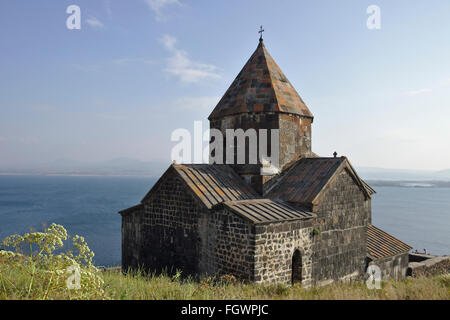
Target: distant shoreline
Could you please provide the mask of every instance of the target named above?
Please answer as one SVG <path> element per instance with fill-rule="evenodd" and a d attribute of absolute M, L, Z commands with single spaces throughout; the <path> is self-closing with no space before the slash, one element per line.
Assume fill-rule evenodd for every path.
<path fill-rule="evenodd" d="M 0 172 L 0 176 L 55 176 L 76 177 L 135 177 L 156 178 L 155 176 L 143 174 L 138 174 L 140 175 L 134 174 L 78 174 L 72 173 L 74 174 L 68 173 L 18 173 Z"/>
<path fill-rule="evenodd" d="M 390 187 L 413 188 L 450 188 L 450 181 L 430 180 L 376 180 L 370 179 L 372 180 L 365 180 L 369 185 L 373 186 Z"/>
<path fill-rule="evenodd" d="M 364 179 L 370 186 L 389 187 L 412 188 L 450 188 L 450 181 L 440 180 L 398 180 L 376 179 Z M 31 176 L 54 177 L 108 177 L 151 178 L 156 179 L 157 177 L 153 175 L 147 174 L 104 174 L 96 173 L 98 174 L 90 173 L 41 173 L 11 172 L 0 172 L 0 176 Z"/>

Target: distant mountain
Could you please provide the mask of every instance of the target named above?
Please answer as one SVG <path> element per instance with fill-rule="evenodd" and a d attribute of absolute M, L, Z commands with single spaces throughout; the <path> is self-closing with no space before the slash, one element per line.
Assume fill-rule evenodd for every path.
<path fill-rule="evenodd" d="M 90 162 L 76 161 L 68 159 L 60 159 L 47 164 L 42 164 L 34 167 L 28 166 L 25 168 L 0 168 L 0 173 L 29 174 L 54 175 L 82 175 L 123 176 L 144 176 L 159 177 L 170 164 L 163 161 L 143 161 L 127 158 L 117 158 L 111 160 L 95 162 Z"/>
<path fill-rule="evenodd" d="M 435 173 L 438 175 L 442 178 L 449 179 L 450 181 L 450 169 L 445 169 L 447 170 L 442 170 Z"/>
<path fill-rule="evenodd" d="M 0 174 L 5 173 L 25 174 L 62 175 L 103 175 L 144 176 L 159 177 L 168 167 L 171 163 L 162 161 L 143 161 L 130 158 L 116 158 L 112 160 L 92 162 L 79 161 L 68 159 L 59 159 L 50 163 L 31 166 L 32 165 L 16 168 L 0 167 Z M 450 169 L 438 171 L 414 170 L 392 169 L 369 167 L 357 167 L 356 169 L 360 177 L 366 180 L 419 181 L 450 181 Z"/>
<path fill-rule="evenodd" d="M 446 181 L 450 180 L 450 170 L 435 171 L 419 170 L 390 169 L 383 168 L 365 167 L 357 167 L 356 169 L 360 177 L 367 180 L 393 180 L 412 181 L 437 180 Z"/>
<path fill-rule="evenodd" d="M 392 187 L 415 188 L 450 188 L 450 180 L 446 181 L 438 180 L 422 180 L 418 181 L 408 180 L 404 181 L 400 180 L 370 180 L 366 179 L 365 181 L 371 186 L 374 187 L 380 186 L 387 187 Z"/>

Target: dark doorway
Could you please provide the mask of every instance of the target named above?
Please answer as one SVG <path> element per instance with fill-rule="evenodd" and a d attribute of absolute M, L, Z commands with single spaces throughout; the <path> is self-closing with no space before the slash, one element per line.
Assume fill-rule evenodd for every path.
<path fill-rule="evenodd" d="M 295 251 L 292 258 L 292 284 L 299 283 L 301 283 L 302 279 L 302 259 L 301 254 L 299 250 L 295 250 Z"/>

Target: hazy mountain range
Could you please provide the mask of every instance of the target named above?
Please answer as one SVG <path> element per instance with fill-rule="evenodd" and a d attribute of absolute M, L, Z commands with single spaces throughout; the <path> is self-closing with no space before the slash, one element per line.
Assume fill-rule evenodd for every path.
<path fill-rule="evenodd" d="M 118 158 L 107 161 L 89 162 L 78 161 L 67 159 L 62 159 L 46 164 L 24 166 L 15 168 L 9 167 L 0 167 L 0 173 L 5 174 L 20 174 L 43 175 L 88 175 L 111 176 L 142 176 L 159 177 L 170 164 L 162 161 L 143 161 L 127 158 Z"/>
<path fill-rule="evenodd" d="M 450 181 L 450 169 L 443 170 L 437 171 L 415 170 L 391 169 L 368 167 L 357 167 L 356 169 L 358 173 L 363 179 L 372 180 L 412 180 L 416 181 L 433 180 Z"/>
<path fill-rule="evenodd" d="M 108 161 L 90 162 L 76 161 L 68 159 L 62 159 L 46 164 L 25 166 L 22 168 L 0 167 L 0 174 L 29 174 L 52 175 L 99 175 L 130 176 L 142 176 L 159 177 L 167 168 L 171 162 L 157 161 L 143 161 L 127 158 L 117 158 Z M 429 181 L 433 180 L 442 181 L 450 181 L 450 169 L 437 171 L 390 169 L 369 167 L 356 167 L 358 173 L 363 179 L 368 180 L 419 181 Z"/>

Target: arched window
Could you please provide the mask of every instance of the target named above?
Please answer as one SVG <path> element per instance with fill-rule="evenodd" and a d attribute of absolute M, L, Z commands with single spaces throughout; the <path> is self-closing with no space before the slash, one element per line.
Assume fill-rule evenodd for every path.
<path fill-rule="evenodd" d="M 296 251 L 295 249 L 292 259 L 292 284 L 299 283 L 301 283 L 302 279 L 302 259 L 300 251 L 297 249 Z"/>

